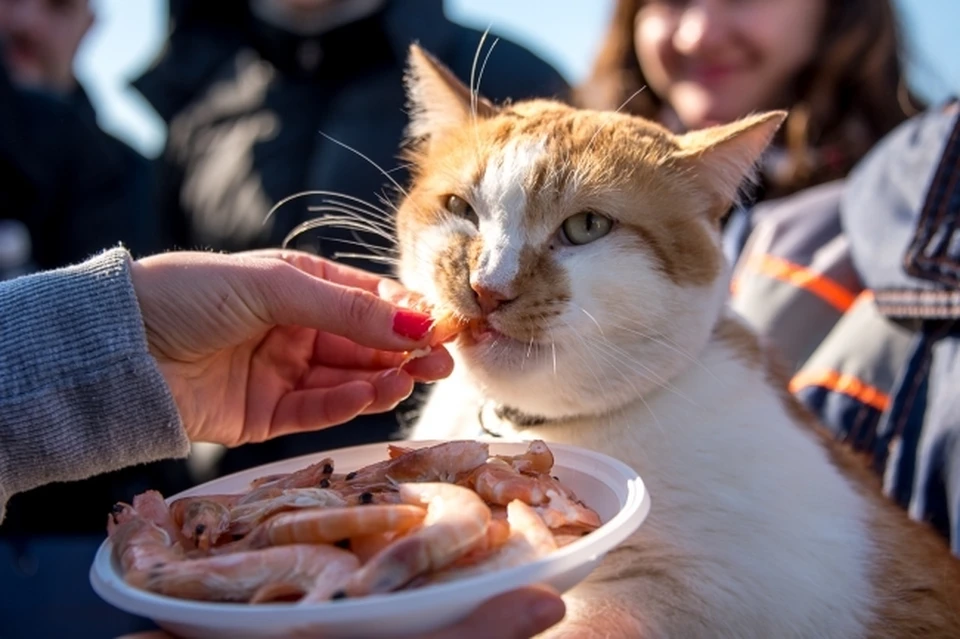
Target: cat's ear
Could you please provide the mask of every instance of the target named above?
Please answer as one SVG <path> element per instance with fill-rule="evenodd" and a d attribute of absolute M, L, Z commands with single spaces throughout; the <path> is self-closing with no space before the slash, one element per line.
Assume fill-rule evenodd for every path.
<path fill-rule="evenodd" d="M 490 117 L 496 114 L 497 109 L 492 103 L 478 95 L 472 98 L 470 90 L 444 65 L 416 44 L 411 44 L 405 81 L 410 110 L 410 121 L 407 131 L 408 138 L 416 139 L 429 138 L 467 125 L 474 108 L 478 117 Z"/>
<path fill-rule="evenodd" d="M 705 128 L 678 136 L 680 151 L 673 156 L 691 168 L 699 176 L 706 181 L 708 188 L 728 204 L 734 201 L 740 187 L 744 182 L 753 178 L 755 166 L 787 116 L 786 111 L 773 111 L 748 117 L 727 124 Z"/>

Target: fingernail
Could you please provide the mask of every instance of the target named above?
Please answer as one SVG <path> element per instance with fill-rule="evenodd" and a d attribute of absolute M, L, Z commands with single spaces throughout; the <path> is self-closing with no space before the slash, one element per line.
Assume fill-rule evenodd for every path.
<path fill-rule="evenodd" d="M 410 310 L 398 310 L 394 317 L 393 326 L 394 332 L 404 337 L 415 340 L 421 340 L 430 330 L 434 321 L 430 316 Z"/>

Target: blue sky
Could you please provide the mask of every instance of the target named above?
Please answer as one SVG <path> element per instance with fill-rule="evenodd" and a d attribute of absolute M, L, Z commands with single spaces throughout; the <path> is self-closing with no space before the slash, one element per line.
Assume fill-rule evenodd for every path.
<path fill-rule="evenodd" d="M 166 29 L 166 0 L 94 0 L 99 20 L 82 48 L 77 63 L 77 73 L 88 89 L 100 113 L 101 125 L 152 157 L 161 149 L 165 135 L 160 121 L 138 94 L 127 86 L 127 82 L 146 67 L 161 47 Z M 446 0 L 449 15 L 455 20 L 483 29 L 490 25 L 500 33 L 530 48 L 565 74 L 571 82 L 577 82 L 585 74 L 594 55 L 613 6 L 612 0 Z M 909 40 L 913 68 L 912 83 L 921 94 L 933 101 L 952 93 L 960 93 L 960 37 L 956 31 L 960 21 L 960 0 L 897 0 Z"/>

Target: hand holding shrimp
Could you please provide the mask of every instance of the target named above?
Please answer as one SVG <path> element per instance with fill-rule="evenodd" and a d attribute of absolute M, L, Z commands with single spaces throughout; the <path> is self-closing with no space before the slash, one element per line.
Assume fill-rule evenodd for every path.
<path fill-rule="evenodd" d="M 284 434 L 346 422 L 359 414 L 389 411 L 412 392 L 414 381 L 434 381 L 450 374 L 453 361 L 437 340 L 431 316 L 392 304 L 377 293 L 384 279 L 303 253 L 267 250 L 231 255 L 204 253 L 171 253 L 148 257 L 133 264 L 132 279 L 144 320 L 148 346 L 170 388 L 190 440 L 236 445 L 261 441 Z M 431 346 L 431 356 L 409 362 L 406 353 Z"/>

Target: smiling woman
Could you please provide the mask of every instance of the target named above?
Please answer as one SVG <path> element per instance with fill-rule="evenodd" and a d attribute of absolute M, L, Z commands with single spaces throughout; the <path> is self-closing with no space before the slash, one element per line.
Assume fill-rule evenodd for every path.
<path fill-rule="evenodd" d="M 620 109 L 658 121 L 678 132 L 731 121 L 768 108 L 788 109 L 789 116 L 772 149 L 765 155 L 758 199 L 781 196 L 843 176 L 885 134 L 922 106 L 906 87 L 902 38 L 890 0 L 846 0 L 840 3 L 823 0 L 618 0 L 610 29 L 589 79 L 578 89 L 580 104 L 595 108 Z"/>

